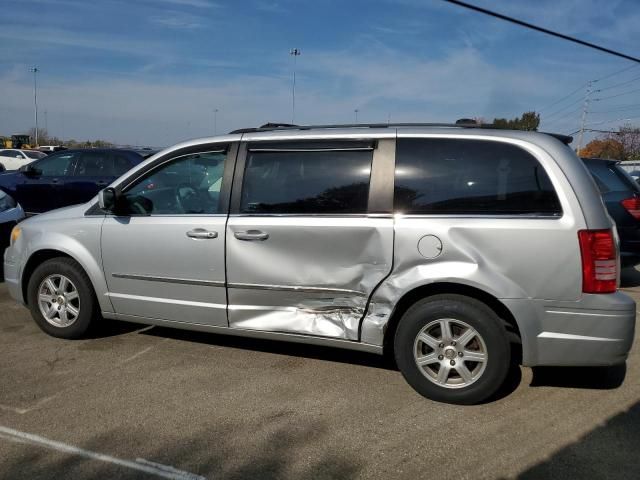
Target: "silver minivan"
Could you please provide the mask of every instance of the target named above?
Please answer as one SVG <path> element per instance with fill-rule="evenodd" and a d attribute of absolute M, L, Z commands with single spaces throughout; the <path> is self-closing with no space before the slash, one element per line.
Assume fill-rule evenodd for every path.
<path fill-rule="evenodd" d="M 63 338 L 80 338 L 93 322 L 112 319 L 243 336 L 324 345 L 393 355 L 402 374 L 418 393 L 439 401 L 468 404 L 487 400 L 502 386 L 511 365 L 601 366 L 624 363 L 634 338 L 635 302 L 618 290 L 619 258 L 616 233 L 591 176 L 567 144 L 571 138 L 548 134 L 456 126 L 406 125 L 271 127 L 239 130 L 228 135 L 180 143 L 153 156 L 108 186 L 93 201 L 27 219 L 14 229 L 4 259 L 5 278 L 12 296 L 29 308 L 36 323 L 48 334 Z"/>

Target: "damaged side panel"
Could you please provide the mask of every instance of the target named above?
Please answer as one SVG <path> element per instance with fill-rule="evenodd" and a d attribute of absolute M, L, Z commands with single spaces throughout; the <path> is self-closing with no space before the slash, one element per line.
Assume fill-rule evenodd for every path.
<path fill-rule="evenodd" d="M 393 244 L 393 218 L 357 216 L 340 217 L 328 216 L 306 217 L 292 216 L 230 217 L 227 232 L 229 327 L 237 328 L 297 333 L 358 341 L 359 324 L 364 315 L 368 299 L 376 286 L 391 271 Z M 269 237 L 263 241 L 242 241 L 236 234 L 251 230 L 265 232 Z"/>

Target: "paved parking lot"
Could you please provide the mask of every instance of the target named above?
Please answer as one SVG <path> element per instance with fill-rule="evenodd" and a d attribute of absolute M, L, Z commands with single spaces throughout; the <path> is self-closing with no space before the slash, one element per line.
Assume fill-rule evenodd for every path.
<path fill-rule="evenodd" d="M 37 329 L 25 309 L 14 304 L 0 285 L 0 479 L 174 478 L 179 479 L 268 478 L 456 478 L 640 478 L 640 356 L 636 345 L 627 364 L 625 381 L 620 385 L 624 370 L 536 369 L 523 368 L 513 374 L 508 388 L 493 402 L 470 408 L 435 403 L 419 397 L 384 359 L 372 355 L 309 346 L 234 338 L 113 322 L 87 341 L 64 341 L 48 337 Z M 624 272 L 626 291 L 640 301 L 640 272 Z"/>

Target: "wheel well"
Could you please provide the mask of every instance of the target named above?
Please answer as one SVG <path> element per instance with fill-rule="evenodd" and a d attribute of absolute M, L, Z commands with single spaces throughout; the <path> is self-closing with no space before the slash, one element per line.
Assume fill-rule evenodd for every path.
<path fill-rule="evenodd" d="M 480 301 L 492 309 L 503 322 L 508 335 L 509 340 L 512 345 L 512 359 L 519 364 L 522 362 L 522 348 L 521 335 L 516 321 L 509 309 L 494 296 L 482 290 L 467 285 L 452 283 L 435 283 L 415 288 L 404 295 L 396 305 L 387 326 L 384 338 L 384 349 L 385 355 L 393 355 L 393 346 L 395 333 L 400 320 L 406 311 L 416 302 L 428 297 L 439 294 L 456 294 L 466 296 Z"/>
<path fill-rule="evenodd" d="M 30 257 L 25 266 L 22 276 L 21 285 L 24 303 L 27 304 L 28 300 L 27 289 L 30 278 L 36 268 L 44 262 L 52 258 L 63 257 L 72 258 L 71 256 L 63 252 L 50 249 L 45 250 L 40 250 L 36 252 Z"/>

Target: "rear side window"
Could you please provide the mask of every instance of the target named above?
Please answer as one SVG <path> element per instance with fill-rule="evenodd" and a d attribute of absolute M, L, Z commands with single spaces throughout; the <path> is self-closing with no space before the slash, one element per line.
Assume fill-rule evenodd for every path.
<path fill-rule="evenodd" d="M 372 150 L 352 151 L 249 151 L 244 175 L 240 213 L 277 214 L 342 214 L 367 213 L 369 184 L 372 156 Z"/>
<path fill-rule="evenodd" d="M 588 160 L 584 162 L 594 178 L 601 193 L 607 193 L 613 191 L 624 191 L 635 190 L 632 180 L 628 179 L 625 173 L 619 170 L 617 166 L 609 162 L 598 160 Z"/>
<path fill-rule="evenodd" d="M 122 175 L 128 171 L 132 166 L 132 164 L 126 156 L 117 153 L 113 155 L 113 170 L 112 174 L 118 177 Z"/>
<path fill-rule="evenodd" d="M 555 191 L 544 169 L 532 155 L 517 146 L 495 141 L 448 139 L 413 139 L 399 138 L 397 144 L 394 203 L 395 210 L 407 214 L 458 214 L 561 216 L 561 207 Z"/>

